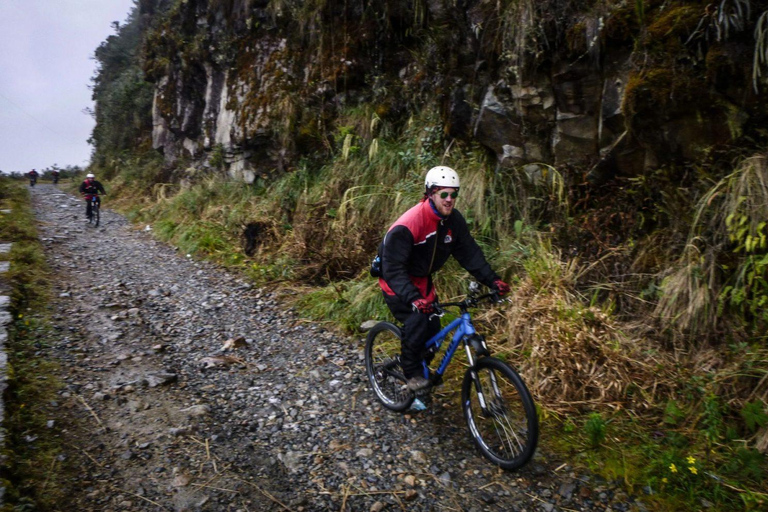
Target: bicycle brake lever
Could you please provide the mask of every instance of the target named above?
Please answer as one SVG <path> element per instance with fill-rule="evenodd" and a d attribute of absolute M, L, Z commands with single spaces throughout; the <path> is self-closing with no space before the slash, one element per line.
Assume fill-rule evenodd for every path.
<path fill-rule="evenodd" d="M 435 317 L 441 318 L 441 317 L 445 315 L 445 311 L 442 311 L 441 309 L 441 311 L 430 314 L 429 318 L 427 319 L 431 320 Z"/>
<path fill-rule="evenodd" d="M 494 293 L 490 298 L 492 303 L 495 304 L 501 304 L 501 303 L 510 301 L 509 298 L 503 298 L 498 295 L 498 293 Z"/>

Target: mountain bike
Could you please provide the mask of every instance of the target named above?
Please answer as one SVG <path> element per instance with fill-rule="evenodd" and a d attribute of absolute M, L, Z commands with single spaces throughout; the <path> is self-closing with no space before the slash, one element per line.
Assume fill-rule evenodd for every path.
<path fill-rule="evenodd" d="M 90 199 L 88 199 L 91 203 L 91 211 L 88 217 L 89 223 L 94 225 L 94 227 L 98 227 L 100 220 L 100 200 L 98 194 L 93 194 Z"/>
<path fill-rule="evenodd" d="M 435 372 L 431 372 L 425 363 L 425 376 L 433 387 L 442 383 L 442 377 L 460 344 L 464 346 L 468 363 L 461 388 L 461 401 L 464 417 L 475 445 L 486 458 L 503 469 L 510 470 L 518 469 L 527 463 L 533 455 L 538 441 L 538 418 L 532 397 L 523 380 L 513 368 L 499 359 L 492 357 L 483 336 L 476 332 L 468 310 L 484 301 L 501 302 L 498 291 L 478 296 L 479 285 L 471 282 L 469 294 L 460 302 L 435 303 L 436 316 L 442 317 L 447 307 L 457 307 L 461 314 L 426 343 L 425 350 L 435 355 L 450 332 L 454 334 Z M 409 409 L 417 394 L 407 388 L 400 361 L 401 328 L 389 322 L 379 322 L 368 332 L 365 349 L 365 364 L 369 382 L 379 401 L 388 409 L 399 412 Z"/>
<path fill-rule="evenodd" d="M 29 178 L 30 182 L 30 187 L 34 187 L 36 183 L 37 179 L 37 177 L 32 176 Z"/>

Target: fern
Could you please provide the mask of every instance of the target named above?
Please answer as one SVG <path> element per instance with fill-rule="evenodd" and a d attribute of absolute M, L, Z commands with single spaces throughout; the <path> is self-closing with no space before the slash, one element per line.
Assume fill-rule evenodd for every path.
<path fill-rule="evenodd" d="M 599 413 L 593 413 L 589 415 L 584 427 L 589 441 L 590 446 L 594 448 L 599 446 L 606 439 L 607 426 L 605 421 Z"/>
<path fill-rule="evenodd" d="M 768 415 L 765 411 L 765 404 L 760 400 L 754 400 L 756 401 L 746 403 L 740 412 L 741 416 L 744 420 L 749 431 L 753 433 L 768 423 Z"/>

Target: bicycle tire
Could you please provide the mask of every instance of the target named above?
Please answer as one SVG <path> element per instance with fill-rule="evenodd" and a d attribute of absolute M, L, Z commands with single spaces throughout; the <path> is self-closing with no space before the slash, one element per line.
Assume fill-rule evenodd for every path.
<path fill-rule="evenodd" d="M 384 407 L 397 412 L 401 412 L 409 408 L 414 401 L 415 395 L 405 387 L 406 380 L 400 365 L 400 342 L 402 335 L 399 327 L 389 322 L 379 322 L 368 332 L 365 349 L 365 366 L 370 385 L 377 397 Z"/>
<path fill-rule="evenodd" d="M 531 395 L 522 379 L 515 370 L 500 360 L 488 356 L 478 360 L 474 366 L 466 371 L 462 387 L 462 401 L 465 419 L 476 447 L 489 461 L 506 470 L 515 470 L 525 465 L 534 454 L 538 441 L 539 430 L 536 409 Z M 486 405 L 484 410 L 480 405 L 478 390 L 482 390 Z"/>
<path fill-rule="evenodd" d="M 93 204 L 92 208 L 94 227 L 98 227 L 99 226 L 100 218 L 100 207 L 98 203 L 94 203 L 96 204 Z"/>

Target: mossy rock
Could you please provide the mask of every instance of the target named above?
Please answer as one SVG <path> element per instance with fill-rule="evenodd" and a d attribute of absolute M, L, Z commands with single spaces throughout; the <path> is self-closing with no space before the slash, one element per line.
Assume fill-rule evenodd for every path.
<path fill-rule="evenodd" d="M 623 110 L 629 119 L 643 113 L 655 118 L 662 114 L 667 117 L 697 109 L 706 98 L 702 98 L 702 92 L 707 90 L 705 82 L 699 77 L 677 71 L 667 67 L 661 67 L 634 73 L 630 75 L 625 92 Z"/>
<path fill-rule="evenodd" d="M 679 159 L 688 160 L 702 158 L 707 148 L 730 143 L 742 132 L 743 120 L 738 111 L 730 113 L 726 107 L 722 96 L 711 89 L 704 78 L 686 74 L 670 68 L 653 68 L 647 71 L 631 75 L 625 92 L 624 111 L 627 117 L 626 126 L 631 136 L 654 154 L 659 163 Z"/>
<path fill-rule="evenodd" d="M 666 9 L 648 26 L 647 35 L 650 40 L 649 42 L 666 40 L 670 38 L 682 38 L 687 39 L 696 28 L 704 12 L 702 6 L 685 4 Z"/>
<path fill-rule="evenodd" d="M 708 82 L 719 88 L 727 87 L 736 72 L 735 64 L 723 47 L 720 45 L 709 47 L 705 58 L 706 68 L 706 77 Z"/>
<path fill-rule="evenodd" d="M 587 26 L 584 21 L 580 21 L 568 27 L 565 34 L 569 55 L 576 56 L 586 53 L 588 48 L 587 33 Z"/>
<path fill-rule="evenodd" d="M 637 13 L 633 6 L 628 4 L 616 10 L 606 19 L 602 35 L 606 44 L 618 44 L 627 43 L 633 41 L 640 32 L 640 21 Z"/>

